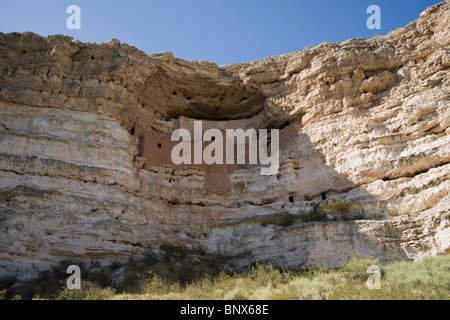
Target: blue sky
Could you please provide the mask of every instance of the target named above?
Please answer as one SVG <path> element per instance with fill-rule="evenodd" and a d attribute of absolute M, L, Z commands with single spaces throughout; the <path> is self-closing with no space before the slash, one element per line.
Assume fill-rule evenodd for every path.
<path fill-rule="evenodd" d="M 258 60 L 271 56 L 302 50 L 309 45 L 315 46 L 323 42 L 337 42 L 357 37 L 372 38 L 375 34 L 383 35 L 418 18 L 420 13 L 429 6 L 444 1 L 438 0 L 323 0 L 318 1 L 288 0 L 269 1 L 265 0 L 186 0 L 182 1 L 166 0 L 156 1 L 130 0 L 124 1 L 101 0 L 0 0 L 0 32 L 31 31 L 44 36 L 51 34 L 65 34 L 84 42 L 108 42 L 113 37 L 149 53 L 172 51 L 176 57 L 189 60 L 206 60 L 216 62 L 220 65 Z M 74 4 L 81 8 L 81 30 L 69 30 L 66 26 L 66 21 L 69 16 L 66 12 L 67 6 Z M 381 30 L 369 30 L 366 26 L 366 21 L 369 16 L 366 12 L 368 5 L 378 5 L 381 9 Z"/>

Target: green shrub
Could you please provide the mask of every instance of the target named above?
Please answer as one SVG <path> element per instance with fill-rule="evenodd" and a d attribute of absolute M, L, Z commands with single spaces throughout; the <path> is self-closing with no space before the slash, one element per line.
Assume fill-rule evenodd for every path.
<path fill-rule="evenodd" d="M 295 222 L 295 217 L 293 215 L 289 214 L 282 216 L 282 218 L 278 221 L 277 225 L 285 228 L 294 224 Z"/>
<path fill-rule="evenodd" d="M 283 293 L 283 299 L 306 300 L 323 300 L 327 298 L 328 294 L 331 290 L 332 286 L 328 283 L 326 281 L 322 281 L 315 279 L 310 280 L 310 279 L 303 277 L 299 277 L 288 284 Z"/>
<path fill-rule="evenodd" d="M 274 299 L 275 294 L 276 296 L 277 291 L 272 285 L 270 282 L 267 287 L 263 287 L 257 288 L 252 292 L 250 294 L 249 299 L 254 300 L 270 300 Z"/>
<path fill-rule="evenodd" d="M 110 299 L 115 295 L 115 290 L 111 288 L 103 288 L 93 283 L 86 281 L 81 281 L 81 289 L 69 289 L 66 287 L 58 292 L 55 298 L 57 300 L 105 300 Z"/>
<path fill-rule="evenodd" d="M 325 222 L 329 220 L 328 217 L 327 213 L 324 211 L 319 210 L 315 208 L 312 211 L 302 216 L 302 220 L 305 222 Z"/>
<path fill-rule="evenodd" d="M 270 285 L 273 286 L 277 286 L 282 281 L 283 277 L 279 269 L 274 269 L 272 265 L 263 265 L 257 262 L 255 266 L 250 267 L 250 272 L 249 277 L 252 281 L 255 287 L 266 287 Z"/>
<path fill-rule="evenodd" d="M 0 299 L 67 299 L 71 300 L 118 299 L 190 299 L 194 300 L 211 299 L 241 300 L 299 299 L 315 300 L 330 299 L 445 299 L 450 300 L 450 254 L 436 257 L 426 257 L 417 262 L 397 262 L 381 267 L 381 289 L 369 289 L 366 284 L 368 277 L 367 268 L 372 265 L 379 265 L 378 259 L 369 257 L 353 257 L 338 269 L 318 267 L 294 271 L 286 268 L 282 269 L 256 262 L 244 272 L 229 274 L 211 269 L 198 261 L 193 261 L 188 255 L 173 265 L 174 275 L 169 273 L 172 279 L 162 275 L 167 269 L 167 265 L 162 261 L 148 257 L 141 260 L 133 259 L 130 263 L 123 265 L 116 263 L 112 266 L 101 266 L 97 263 L 78 263 L 81 269 L 81 289 L 68 290 L 65 283 L 68 276 L 66 272 L 67 263 L 62 263 L 47 270 L 41 270 L 35 278 L 20 282 L 14 277 L 5 277 L 0 280 Z M 115 289 L 108 287 L 109 275 L 119 267 L 126 269 L 127 286 L 115 296 Z M 190 260 L 192 262 L 188 271 L 191 280 L 181 283 L 176 280 L 177 270 L 184 267 Z M 147 274 L 145 278 L 138 274 Z M 156 261 L 149 265 L 145 264 Z"/>
<path fill-rule="evenodd" d="M 142 278 L 140 282 L 140 286 L 143 293 L 151 295 L 162 295 L 167 294 L 178 291 L 179 285 L 178 283 L 171 284 L 154 273 L 148 278 Z"/>
<path fill-rule="evenodd" d="M 345 278 L 352 280 L 366 281 L 369 276 L 367 270 L 371 265 L 375 265 L 379 266 L 379 262 L 378 258 L 366 257 L 361 257 L 355 256 L 345 263 L 339 268 L 339 272 L 344 275 Z"/>
<path fill-rule="evenodd" d="M 226 293 L 224 297 L 224 300 L 247 300 L 249 299 L 248 295 L 244 290 L 240 288 L 236 288 Z"/>

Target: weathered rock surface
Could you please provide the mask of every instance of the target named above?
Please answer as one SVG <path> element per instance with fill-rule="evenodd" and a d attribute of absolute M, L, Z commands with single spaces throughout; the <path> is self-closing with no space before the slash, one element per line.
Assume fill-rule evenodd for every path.
<path fill-rule="evenodd" d="M 376 256 L 383 262 L 403 259 L 416 260 L 427 254 L 441 254 L 450 251 L 450 45 L 450 23 L 448 2 L 430 8 L 416 21 L 403 28 L 370 40 L 354 39 L 339 43 L 325 43 L 317 47 L 259 61 L 218 67 L 215 63 L 175 59 L 170 53 L 148 55 L 116 40 L 103 44 L 85 44 L 60 35 L 45 38 L 31 33 L 0 34 L 0 270 L 16 272 L 30 270 L 32 264 L 43 266 L 68 258 L 111 260 L 141 253 L 148 248 L 176 247 L 234 256 L 236 264 L 245 264 L 256 259 L 289 265 L 314 264 L 337 266 L 355 253 Z M 176 126 L 194 119 L 210 120 L 213 125 L 280 129 L 281 156 L 279 174 L 272 176 L 260 176 L 258 166 L 232 166 L 220 171 L 202 166 L 175 166 L 152 157 L 159 149 L 142 154 L 135 131 L 165 142 Z"/>

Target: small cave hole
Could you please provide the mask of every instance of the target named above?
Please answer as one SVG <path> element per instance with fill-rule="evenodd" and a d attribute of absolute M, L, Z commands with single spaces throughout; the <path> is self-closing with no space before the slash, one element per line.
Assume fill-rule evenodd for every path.
<path fill-rule="evenodd" d="M 133 137 L 135 133 L 135 126 L 134 126 L 130 129 L 130 133 Z"/>
<path fill-rule="evenodd" d="M 293 196 L 289 196 L 289 201 L 290 203 L 294 203 L 294 197 Z"/>
<path fill-rule="evenodd" d="M 326 200 L 326 193 L 323 193 L 321 194 L 322 200 Z"/>
<path fill-rule="evenodd" d="M 177 95 L 177 91 L 175 90 L 173 90 L 172 93 L 172 95 Z"/>
<path fill-rule="evenodd" d="M 92 60 L 96 59 L 95 58 L 92 54 L 91 59 Z"/>

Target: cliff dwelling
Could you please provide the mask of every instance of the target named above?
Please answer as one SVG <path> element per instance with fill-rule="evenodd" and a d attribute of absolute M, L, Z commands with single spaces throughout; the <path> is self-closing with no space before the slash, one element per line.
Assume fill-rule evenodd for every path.
<path fill-rule="evenodd" d="M 420 260 L 423 256 L 448 253 L 450 246 L 450 97 L 449 54 L 450 28 L 448 6 L 444 3 L 432 7 L 416 21 L 385 36 L 323 44 L 296 52 L 252 62 L 220 66 L 211 62 L 181 60 L 169 53 L 149 54 L 115 40 L 102 44 L 83 43 L 61 35 L 42 37 L 31 32 L 0 34 L 0 273 L 26 273 L 68 258 L 108 262 L 143 254 L 150 249 L 160 253 L 169 246 L 183 252 L 228 256 L 235 267 L 245 266 L 256 260 L 291 266 L 319 265 L 337 267 L 357 253 L 376 257 L 383 263 L 400 260 Z M 175 129 L 187 129 L 193 137 L 194 121 L 202 121 L 203 134 L 207 129 L 279 129 L 279 166 L 277 175 L 260 175 L 260 164 L 184 164 L 174 165 L 170 154 L 178 142 L 170 139 Z M 202 152 L 207 147 L 210 142 L 202 142 Z"/>

